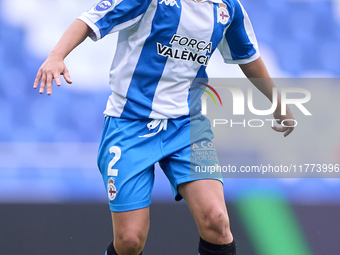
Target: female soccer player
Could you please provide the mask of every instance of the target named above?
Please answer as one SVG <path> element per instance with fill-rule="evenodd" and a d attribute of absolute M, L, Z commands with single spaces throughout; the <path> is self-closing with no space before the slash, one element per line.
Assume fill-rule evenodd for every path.
<path fill-rule="evenodd" d="M 204 255 L 222 254 L 231 255 L 236 254 L 236 248 L 230 228 L 221 179 L 217 176 L 206 177 L 192 171 L 195 166 L 213 166 L 218 163 L 217 159 L 197 161 L 189 155 L 193 145 L 198 146 L 211 143 L 213 136 L 208 119 L 201 115 L 201 85 L 195 80 L 207 78 L 205 69 L 213 52 L 218 48 L 226 63 L 239 64 L 247 78 L 263 78 L 253 80 L 256 87 L 271 101 L 274 85 L 260 56 L 253 29 L 246 13 L 238 0 L 101 0 L 72 23 L 38 71 L 34 85 L 36 89 L 41 80 L 39 92 L 43 93 L 46 88 L 49 96 L 52 92 L 53 79 L 59 87 L 61 73 L 68 83 L 72 83 L 69 73 L 63 61 L 68 54 L 88 36 L 95 41 L 100 39 L 111 33 L 119 32 L 118 44 L 110 72 L 110 85 L 112 93 L 108 100 L 105 115 L 104 129 L 98 155 L 98 163 L 107 191 L 113 222 L 114 240 L 107 248 L 106 255 L 141 255 L 146 240 L 149 227 L 149 211 L 150 199 L 154 178 L 154 164 L 158 162 L 169 180 L 176 200 L 185 199 L 197 224 L 200 236 L 199 254 Z M 276 120 L 293 119 L 288 108 L 286 116 L 281 116 L 281 103 L 279 95 L 277 109 L 274 114 Z M 283 132 L 286 137 L 293 129 L 286 121 L 286 126 L 274 127 L 276 131 Z"/>

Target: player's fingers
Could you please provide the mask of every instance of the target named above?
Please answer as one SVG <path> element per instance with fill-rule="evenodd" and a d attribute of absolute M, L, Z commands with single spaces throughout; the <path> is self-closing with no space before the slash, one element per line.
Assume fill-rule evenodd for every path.
<path fill-rule="evenodd" d="M 280 127 L 274 126 L 271 128 L 277 132 L 284 132 L 284 137 L 288 136 L 294 129 L 294 127 L 286 127 L 282 126 Z"/>
<path fill-rule="evenodd" d="M 284 132 L 284 137 L 288 136 L 294 129 L 294 127 L 289 127 L 285 133 Z"/>
<path fill-rule="evenodd" d="M 43 73 L 42 75 L 40 87 L 39 92 L 40 94 L 44 94 L 43 93 L 45 89 L 46 83 L 46 78 L 47 80 L 46 74 Z"/>
<path fill-rule="evenodd" d="M 276 131 L 277 132 L 285 132 L 288 128 L 289 127 L 279 126 L 281 127 L 276 126 L 272 126 L 272 129 Z"/>
<path fill-rule="evenodd" d="M 288 118 L 284 120 L 281 123 L 281 125 L 285 125 L 283 126 L 287 129 L 283 131 L 284 133 L 284 137 L 288 136 L 294 129 L 294 123 L 295 125 L 294 121 L 295 122 L 293 118 L 289 119 Z"/>
<path fill-rule="evenodd" d="M 40 68 L 37 74 L 35 79 L 33 88 L 36 89 L 38 87 L 39 81 L 40 81 L 42 76 L 41 70 Z"/>
<path fill-rule="evenodd" d="M 60 74 L 57 72 L 53 74 L 53 78 L 55 81 L 57 86 L 61 86 Z"/>
<path fill-rule="evenodd" d="M 70 77 L 68 69 L 65 67 L 65 69 L 63 73 L 64 78 L 67 83 L 72 84 L 72 81 Z"/>
<path fill-rule="evenodd" d="M 48 74 L 47 77 L 47 94 L 50 95 L 51 95 L 52 91 L 53 83 L 53 78 L 52 74 Z"/>

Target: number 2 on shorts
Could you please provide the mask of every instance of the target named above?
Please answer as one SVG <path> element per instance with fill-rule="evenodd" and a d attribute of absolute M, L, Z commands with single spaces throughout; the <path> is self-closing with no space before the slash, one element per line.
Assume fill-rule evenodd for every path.
<path fill-rule="evenodd" d="M 120 158 L 121 156 L 121 150 L 120 148 L 116 146 L 112 146 L 109 150 L 111 155 L 113 153 L 116 155 L 113 158 L 110 162 L 108 166 L 108 176 L 118 176 L 118 169 L 112 169 L 112 168 Z"/>

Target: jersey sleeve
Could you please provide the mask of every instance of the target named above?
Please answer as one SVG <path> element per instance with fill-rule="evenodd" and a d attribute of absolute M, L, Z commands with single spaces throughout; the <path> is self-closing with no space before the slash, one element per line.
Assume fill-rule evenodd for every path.
<path fill-rule="evenodd" d="M 92 33 L 90 34 L 90 38 L 95 41 L 99 40 L 108 34 L 116 32 L 125 29 L 131 28 L 137 25 L 141 20 L 149 5 L 152 0 L 101 0 L 90 9 L 89 11 L 85 12 L 77 18 L 83 21 L 92 29 Z"/>
<path fill-rule="evenodd" d="M 224 36 L 218 46 L 219 51 L 224 59 L 225 63 L 234 64 L 244 64 L 249 63 L 257 59 L 260 55 L 257 42 L 254 31 L 248 16 L 245 10 L 239 1 L 235 0 L 234 3 L 234 11 L 232 16 L 232 20 L 230 24 L 227 28 Z"/>

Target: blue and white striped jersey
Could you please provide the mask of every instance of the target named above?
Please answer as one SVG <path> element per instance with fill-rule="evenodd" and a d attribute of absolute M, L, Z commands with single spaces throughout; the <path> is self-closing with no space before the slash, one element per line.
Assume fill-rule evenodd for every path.
<path fill-rule="evenodd" d="M 193 82 L 194 78 L 207 78 L 206 67 L 212 54 L 217 47 L 220 51 L 226 63 L 244 64 L 253 61 L 259 57 L 257 42 L 249 19 L 241 4 L 236 0 L 203 0 L 199 2 L 192 0 L 102 0 L 78 18 L 85 22 L 93 31 L 90 37 L 94 40 L 98 40 L 111 33 L 119 31 L 118 44 L 110 72 L 110 86 L 113 94 L 108 99 L 105 115 L 130 119 L 141 119 L 146 118 L 159 119 L 176 118 L 200 112 L 200 97 L 203 90 L 197 89 Z"/>

